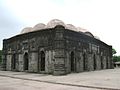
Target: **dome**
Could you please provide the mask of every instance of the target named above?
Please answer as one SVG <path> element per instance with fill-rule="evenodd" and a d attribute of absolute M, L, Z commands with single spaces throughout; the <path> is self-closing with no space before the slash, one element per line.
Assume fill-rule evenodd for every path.
<path fill-rule="evenodd" d="M 32 31 L 32 27 L 28 27 L 24 28 L 21 32 L 21 34 L 27 33 Z"/>
<path fill-rule="evenodd" d="M 89 32 L 87 30 L 80 27 L 77 27 L 77 31 L 84 32 Z"/>
<path fill-rule="evenodd" d="M 77 31 L 77 29 L 74 25 L 70 24 L 66 24 L 65 28 L 66 26 L 66 29 L 68 29 L 72 30 Z"/>
<path fill-rule="evenodd" d="M 84 32 L 84 34 L 90 36 L 90 37 L 94 37 L 94 35 L 90 32 L 86 31 L 88 32 Z"/>
<path fill-rule="evenodd" d="M 99 40 L 101 39 L 97 36 L 94 36 L 94 38 L 98 39 Z"/>
<path fill-rule="evenodd" d="M 49 21 L 46 26 L 44 23 L 40 23 L 36 24 L 33 28 L 31 27 L 27 27 L 23 29 L 20 33 L 21 34 L 32 32 L 37 31 L 42 29 L 51 28 L 55 28 L 56 30 L 59 29 L 65 29 L 63 28 L 69 29 L 75 31 L 81 32 L 85 34 L 86 35 L 91 36 L 89 37 L 93 37 L 95 38 L 100 40 L 101 39 L 97 36 L 94 37 L 94 36 L 92 33 L 87 30 L 80 27 L 75 27 L 74 25 L 70 24 L 66 24 L 62 21 L 58 19 L 54 19 L 50 21 Z"/>
<path fill-rule="evenodd" d="M 33 31 L 42 30 L 40 29 L 45 29 L 45 27 L 46 25 L 42 23 L 38 23 L 40 24 L 36 24 L 33 28 Z"/>
<path fill-rule="evenodd" d="M 46 26 L 46 28 L 53 28 L 57 25 L 60 25 L 65 26 L 64 22 L 58 19 L 54 19 L 50 21 L 49 21 Z"/>
<path fill-rule="evenodd" d="M 85 29 L 81 28 L 82 27 L 77 27 L 77 30 L 84 33 L 86 35 L 91 36 L 89 37 L 94 37 L 94 35 L 90 32 Z"/>

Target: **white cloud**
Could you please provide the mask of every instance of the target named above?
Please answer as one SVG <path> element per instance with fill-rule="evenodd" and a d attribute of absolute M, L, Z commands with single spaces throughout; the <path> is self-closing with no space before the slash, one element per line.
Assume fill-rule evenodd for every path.
<path fill-rule="evenodd" d="M 48 21 L 52 19 L 57 18 L 62 20 L 66 23 L 70 23 L 76 26 L 79 26 L 87 29 L 93 33 L 94 34 L 100 37 L 102 41 L 106 42 L 107 44 L 111 44 L 119 53 L 117 54 L 120 54 L 120 49 L 119 44 L 120 46 L 119 38 L 119 34 L 120 26 L 119 28 L 120 20 L 120 9 L 119 11 L 120 5 L 120 0 L 5 0 L 4 3 L 4 4 L 9 11 L 15 16 L 23 23 L 25 23 L 26 26 L 33 26 L 38 23 L 43 23 L 47 24 Z"/>

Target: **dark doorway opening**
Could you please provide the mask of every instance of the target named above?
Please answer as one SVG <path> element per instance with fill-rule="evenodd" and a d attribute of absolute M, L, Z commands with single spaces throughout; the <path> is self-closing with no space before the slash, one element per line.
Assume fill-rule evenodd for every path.
<path fill-rule="evenodd" d="M 103 57 L 101 55 L 101 69 L 103 69 Z"/>
<path fill-rule="evenodd" d="M 75 72 L 75 56 L 73 50 L 71 53 L 71 72 Z"/>
<path fill-rule="evenodd" d="M 83 57 L 83 70 L 86 70 L 86 56 L 84 52 Z"/>
<path fill-rule="evenodd" d="M 24 70 L 28 70 L 29 64 L 29 62 L 28 53 L 25 53 L 24 56 Z"/>
<path fill-rule="evenodd" d="M 94 53 L 93 59 L 93 63 L 95 63 L 93 65 L 95 71 L 96 69 L 96 57 Z"/>
<path fill-rule="evenodd" d="M 108 63 L 108 59 L 106 55 L 106 69 L 108 69 L 109 68 Z"/>
<path fill-rule="evenodd" d="M 14 53 L 12 57 L 12 62 L 11 66 L 12 70 L 15 70 L 16 68 L 16 55 Z"/>
<path fill-rule="evenodd" d="M 40 53 L 41 59 L 41 63 L 40 64 L 41 68 L 40 69 L 41 71 L 45 71 L 45 55 L 44 51 L 41 51 Z"/>

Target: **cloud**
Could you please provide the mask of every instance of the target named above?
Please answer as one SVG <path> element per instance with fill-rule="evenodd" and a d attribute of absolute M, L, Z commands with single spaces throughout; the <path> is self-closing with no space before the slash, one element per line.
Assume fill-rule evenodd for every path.
<path fill-rule="evenodd" d="M 0 13 L 1 11 L 0 16 L 0 49 L 2 49 L 2 43 L 3 39 L 8 38 L 17 34 L 18 33 L 20 28 L 23 28 L 21 27 L 25 24 L 23 23 L 19 20 L 10 12 L 8 8 L 6 8 L 3 1 L 0 1 Z"/>
<path fill-rule="evenodd" d="M 120 1 L 118 0 L 0 0 L 0 12 L 2 12 L 0 15 L 0 31 L 2 34 L 2 36 L 0 36 L 0 40 L 1 42 L 1 38 L 11 37 L 11 35 L 14 35 L 20 32 L 22 28 L 27 27 L 25 26 L 32 27 L 38 23 L 43 23 L 47 24 L 48 21 L 52 19 L 57 18 L 65 22 L 65 23 L 69 23 L 75 25 L 75 26 L 79 26 L 83 28 L 87 29 L 95 35 L 99 36 L 100 37 L 102 41 L 106 42 L 107 44 L 111 44 L 116 50 L 120 50 L 119 45 L 119 34 L 120 26 L 119 28 L 120 20 L 120 9 L 119 11 L 120 5 Z M 119 52 L 120 54 L 120 51 L 118 51 Z"/>

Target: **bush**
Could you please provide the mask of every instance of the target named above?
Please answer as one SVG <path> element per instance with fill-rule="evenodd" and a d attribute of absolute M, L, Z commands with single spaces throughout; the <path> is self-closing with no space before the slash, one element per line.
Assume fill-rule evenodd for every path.
<path fill-rule="evenodd" d="M 120 56 L 113 56 L 113 61 L 116 62 L 120 61 Z"/>

